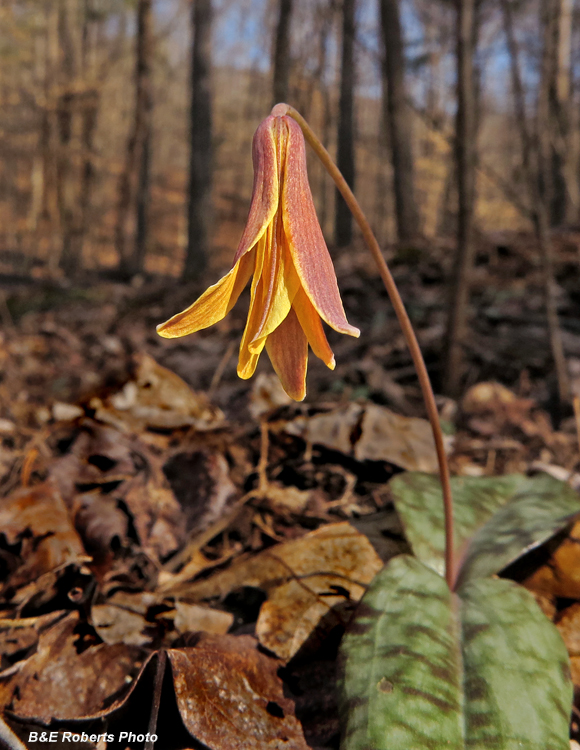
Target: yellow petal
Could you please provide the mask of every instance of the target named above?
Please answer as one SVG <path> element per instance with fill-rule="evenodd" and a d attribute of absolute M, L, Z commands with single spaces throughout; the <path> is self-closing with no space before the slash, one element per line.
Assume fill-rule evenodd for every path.
<path fill-rule="evenodd" d="M 208 327 L 222 320 L 235 304 L 252 273 L 254 262 L 255 252 L 252 251 L 239 259 L 229 273 L 214 285 L 208 288 L 200 298 L 185 310 L 175 315 L 167 321 L 157 326 L 158 334 L 166 338 L 174 338 L 186 335 Z"/>
<path fill-rule="evenodd" d="M 289 130 L 289 138 L 286 156 L 285 175 L 282 188 L 282 205 L 285 230 L 295 267 L 305 292 L 320 316 L 333 328 L 339 332 L 358 337 L 361 331 L 349 324 L 346 318 L 339 292 L 333 265 L 317 218 L 307 177 L 304 138 L 299 125 L 290 117 L 285 117 Z"/>
<path fill-rule="evenodd" d="M 302 401 L 306 396 L 306 379 L 308 348 L 308 342 L 296 315 L 292 308 L 287 317 L 275 331 L 267 337 L 266 347 L 269 357 L 285 391 L 293 400 Z"/>
<path fill-rule="evenodd" d="M 262 311 L 260 323 L 253 337 L 249 343 L 249 351 L 254 352 L 262 349 L 266 339 L 286 318 L 290 310 L 294 298 L 300 286 L 300 282 L 292 261 L 283 232 L 282 217 L 277 213 L 274 218 L 272 228 L 267 235 L 268 241 L 265 250 L 264 264 L 262 274 L 261 298 L 259 303 Z"/>
<path fill-rule="evenodd" d="M 260 347 L 256 347 L 250 352 L 249 345 L 259 328 L 262 312 L 261 302 L 263 298 L 263 283 L 262 275 L 266 256 L 272 230 L 271 224 L 257 244 L 254 274 L 251 287 L 251 296 L 246 325 L 241 339 L 237 373 L 241 379 L 249 379 L 255 371 L 260 354 L 265 344 L 265 339 Z"/>
<path fill-rule="evenodd" d="M 297 293 L 293 302 L 293 307 L 310 346 L 314 354 L 320 359 L 333 371 L 336 365 L 334 355 L 328 343 L 321 321 L 320 317 L 302 287 Z"/>

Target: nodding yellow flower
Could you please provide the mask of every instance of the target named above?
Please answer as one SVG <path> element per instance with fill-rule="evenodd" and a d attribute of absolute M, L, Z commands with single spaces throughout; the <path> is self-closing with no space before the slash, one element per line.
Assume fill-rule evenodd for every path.
<path fill-rule="evenodd" d="M 180 337 L 208 327 L 223 319 L 232 308 L 251 277 L 251 299 L 247 320 L 240 347 L 238 375 L 245 380 L 253 375 L 261 352 L 265 348 L 284 389 L 291 398 L 300 401 L 305 398 L 308 346 L 332 370 L 335 366 L 335 360 L 322 326 L 321 319 L 338 332 L 358 337 L 361 333 L 346 320 L 333 266 L 316 214 L 308 181 L 304 138 L 299 125 L 290 116 L 276 113 L 286 111 L 278 107 L 257 128 L 253 141 L 254 185 L 248 220 L 230 271 L 189 307 L 157 327 L 157 333 L 166 338 Z"/>

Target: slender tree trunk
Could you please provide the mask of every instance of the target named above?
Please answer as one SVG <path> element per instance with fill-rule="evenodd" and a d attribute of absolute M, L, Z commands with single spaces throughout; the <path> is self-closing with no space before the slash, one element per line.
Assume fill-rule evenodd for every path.
<path fill-rule="evenodd" d="M 550 341 L 558 382 L 559 395 L 561 402 L 568 401 L 570 396 L 567 368 L 558 316 L 553 267 L 553 253 L 549 235 L 548 195 L 540 189 L 543 184 L 545 189 L 546 181 L 542 179 L 542 173 L 549 170 L 549 158 L 541 156 L 540 149 L 548 149 L 544 141 L 545 137 L 540 131 L 549 127 L 546 121 L 548 114 L 549 84 L 548 70 L 550 49 L 544 51 L 542 84 L 538 100 L 538 153 L 534 153 L 534 143 L 525 104 L 525 93 L 520 70 L 518 45 L 515 36 L 511 0 L 501 0 L 505 32 L 510 56 L 510 67 L 514 96 L 516 120 L 519 130 L 522 152 L 522 164 L 525 181 L 527 185 L 535 230 L 543 266 L 544 292 Z"/>
<path fill-rule="evenodd" d="M 190 174 L 189 180 L 188 245 L 183 277 L 189 279 L 200 277 L 206 267 L 209 248 L 211 219 L 212 145 L 211 44 L 212 10 L 211 0 L 194 0 L 192 10 L 192 31 L 193 37 L 192 54 L 190 127 L 191 131 Z"/>
<path fill-rule="evenodd" d="M 79 260 L 78 234 L 75 224 L 75 203 L 77 186 L 75 179 L 75 154 L 80 153 L 80 143 L 77 112 L 78 112 L 77 92 L 81 68 L 81 54 L 79 42 L 77 8 L 71 0 L 59 0 L 58 33 L 62 61 L 60 72 L 61 92 L 57 99 L 56 107 L 58 127 L 57 188 L 62 244 L 59 264 L 66 276 L 74 275 L 78 268 Z"/>
<path fill-rule="evenodd" d="M 316 90 L 319 94 L 320 115 L 320 125 L 318 129 L 322 143 L 327 149 L 330 140 L 332 124 L 331 123 L 329 87 L 325 79 L 325 74 L 327 66 L 328 48 L 328 41 L 331 33 L 335 15 L 334 1 L 332 0 L 320 7 L 317 15 L 318 31 L 318 53 L 317 66 L 312 78 L 312 83 L 308 96 L 312 104 L 316 99 Z M 316 163 L 314 168 L 313 181 L 316 186 L 314 193 L 316 201 L 317 211 L 322 229 L 326 232 L 326 227 L 328 215 L 327 173 L 321 163 Z"/>
<path fill-rule="evenodd" d="M 558 15 L 559 0 L 543 0 L 540 6 L 540 21 L 543 34 L 539 90 L 538 91 L 537 128 L 540 187 L 548 212 L 549 225 L 560 224 L 563 214 L 563 189 L 559 157 L 555 148 L 555 90 L 557 75 Z"/>
<path fill-rule="evenodd" d="M 555 115 L 555 128 L 554 147 L 557 154 L 561 173 L 562 197 L 562 221 L 576 222 L 580 203 L 580 194 L 577 171 L 578 165 L 578 154 L 575 146 L 572 129 L 572 108 L 571 53 L 574 0 L 559 0 L 557 23 L 557 43 L 555 67 L 554 103 Z"/>
<path fill-rule="evenodd" d="M 383 106 L 390 133 L 391 160 L 393 172 L 398 241 L 407 241 L 419 233 L 419 216 L 415 199 L 413 158 L 411 140 L 412 132 L 410 111 L 406 103 L 404 47 L 398 0 L 380 0 L 382 36 L 384 45 L 383 70 Z"/>
<path fill-rule="evenodd" d="M 272 104 L 287 102 L 289 93 L 289 78 L 291 62 L 290 53 L 290 31 L 293 6 L 293 0 L 279 0 L 279 7 L 278 22 L 276 28 L 273 62 L 273 97 Z"/>
<path fill-rule="evenodd" d="M 475 132 L 474 113 L 475 109 L 473 63 L 474 43 L 474 0 L 456 0 L 457 14 L 457 81 L 458 103 L 456 122 L 456 137 L 455 150 L 457 169 L 458 206 L 457 253 L 452 290 L 452 297 L 448 327 L 446 359 L 444 378 L 444 389 L 447 394 L 455 397 L 459 394 L 463 372 L 463 347 L 467 333 L 468 307 L 474 254 L 473 231 L 473 219 L 475 156 L 474 136 Z"/>
<path fill-rule="evenodd" d="M 342 52 L 337 152 L 337 165 L 345 178 L 349 186 L 354 190 L 355 178 L 354 129 L 354 95 L 355 79 L 354 52 L 355 30 L 355 0 L 343 0 L 342 15 Z M 349 245 L 352 239 L 352 217 L 341 195 L 336 190 L 335 227 L 335 241 L 338 247 L 343 247 Z"/>
<path fill-rule="evenodd" d="M 118 193 L 117 221 L 115 232 L 115 242 L 119 260 L 121 274 L 127 278 L 143 271 L 146 243 L 146 219 L 149 190 L 149 156 L 151 133 L 152 105 L 152 60 L 153 44 L 152 21 L 152 0 L 139 0 L 137 7 L 136 62 L 135 73 L 135 106 L 133 123 L 127 144 L 125 166 L 119 180 Z M 130 225 L 135 226 L 135 232 L 130 231 Z"/>
<path fill-rule="evenodd" d="M 554 148 L 554 127 L 557 123 L 556 112 L 556 97 L 558 65 L 558 26 L 560 7 L 560 0 L 545 0 L 541 8 L 542 21 L 544 26 L 544 42 L 537 110 L 538 166 L 538 180 L 533 183 L 539 187 L 537 198 L 537 233 L 543 265 L 545 300 L 551 346 L 557 376 L 560 402 L 568 402 L 570 398 L 570 387 L 557 308 L 557 296 L 554 272 L 553 250 L 549 235 L 550 224 L 563 219 L 562 203 L 565 199 L 565 188 L 563 187 L 562 162 Z"/>
<path fill-rule="evenodd" d="M 59 147 L 54 88 L 57 82 L 60 44 L 59 43 L 59 6 L 55 3 L 45 4 L 46 34 L 44 84 L 45 106 L 42 114 L 39 145 L 42 158 L 42 166 L 41 229 L 48 251 L 48 265 L 51 275 L 56 273 L 61 253 L 59 204 L 58 197 L 58 161 Z"/>

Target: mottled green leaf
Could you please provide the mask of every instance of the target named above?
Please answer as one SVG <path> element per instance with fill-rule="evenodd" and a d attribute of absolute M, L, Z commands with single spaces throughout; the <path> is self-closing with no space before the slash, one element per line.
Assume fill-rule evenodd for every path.
<path fill-rule="evenodd" d="M 393 559 L 373 581 L 342 644 L 341 713 L 345 717 L 342 750 L 526 750 L 569 750 L 568 727 L 572 696 L 566 649 L 556 629 L 542 614 L 530 593 L 510 581 L 481 579 L 469 583 L 456 594 L 451 594 L 442 577 L 413 557 L 401 556 Z"/>
<path fill-rule="evenodd" d="M 461 663 L 457 617 L 451 606 L 451 594 L 444 579 L 412 557 L 403 555 L 392 559 L 374 580 L 358 607 L 355 619 L 344 637 L 341 649 L 344 662 L 342 688 L 343 713 L 347 714 L 343 750 L 382 750 L 435 748 L 444 747 L 452 749 L 463 747 Z"/>
<path fill-rule="evenodd" d="M 573 692 L 567 651 L 558 631 L 540 610 L 532 594 L 514 582 L 505 580 L 481 579 L 470 582 L 459 590 L 464 671 L 466 745 L 472 750 L 487 748 L 511 750 L 569 750 L 569 726 Z"/>
<path fill-rule="evenodd" d="M 497 551 L 493 551 L 493 535 L 483 536 L 481 549 L 486 551 L 486 562 L 473 569 L 473 575 L 487 575 L 497 572 L 531 546 L 541 543 L 566 525 L 570 516 L 580 511 L 580 496 L 566 484 L 547 475 L 541 474 L 530 478 L 516 474 L 499 477 L 453 477 L 451 481 L 454 504 L 454 544 L 456 560 L 466 557 L 471 540 L 500 510 L 505 509 L 505 522 L 501 522 L 502 540 L 510 542 L 505 544 L 505 556 L 499 537 Z M 391 492 L 398 512 L 402 520 L 407 538 L 416 556 L 439 573 L 444 574 L 444 532 L 442 495 L 438 476 L 415 472 L 408 472 L 395 476 L 390 483 Z M 520 512 L 515 516 L 506 510 L 513 502 L 517 507 L 525 496 L 529 498 L 525 512 L 530 515 L 530 523 L 526 526 Z M 497 554 L 498 564 L 494 565 L 492 558 Z M 516 524 L 510 528 L 507 523 Z M 534 505 L 539 506 L 532 512 Z"/>
<path fill-rule="evenodd" d="M 489 576 L 500 571 L 527 551 L 544 542 L 568 524 L 580 510 L 580 496 L 569 486 L 545 474 L 528 479 L 525 484 L 521 485 L 516 495 L 477 531 L 470 542 L 462 564 L 458 579 L 459 585 L 470 579 Z"/>

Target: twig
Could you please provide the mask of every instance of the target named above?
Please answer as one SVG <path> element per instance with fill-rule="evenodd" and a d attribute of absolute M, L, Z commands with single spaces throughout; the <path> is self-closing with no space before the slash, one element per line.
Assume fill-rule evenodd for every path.
<path fill-rule="evenodd" d="M 236 342 L 232 341 L 228 346 L 217 367 L 212 378 L 207 394 L 209 400 L 211 401 L 216 390 L 220 382 L 224 372 L 235 350 Z"/>
<path fill-rule="evenodd" d="M 166 667 L 166 651 L 162 649 L 158 653 L 158 658 L 155 676 L 151 711 L 148 729 L 148 735 L 156 735 L 156 731 L 162 690 Z M 144 750 L 153 750 L 155 745 L 154 741 L 150 739 L 145 742 Z"/>
<path fill-rule="evenodd" d="M 260 423 L 261 440 L 260 449 L 260 457 L 257 469 L 259 478 L 257 494 L 262 498 L 267 493 L 268 485 L 267 473 L 269 446 L 269 434 L 268 425 L 266 419 L 262 419 Z"/>
<path fill-rule="evenodd" d="M 453 546 L 453 510 L 449 468 L 445 451 L 444 442 L 434 395 L 424 360 L 413 328 L 395 283 L 371 228 L 354 195 L 327 151 L 301 115 L 291 106 L 287 105 L 286 114 L 292 117 L 300 125 L 305 137 L 334 181 L 358 224 L 364 239 L 378 267 L 380 275 L 390 298 L 414 363 L 432 430 L 436 449 L 443 496 L 445 523 L 445 577 L 450 589 L 452 590 L 455 577 Z"/>
<path fill-rule="evenodd" d="M 21 484 L 23 488 L 27 488 L 30 484 L 30 480 L 34 464 L 39 454 L 38 448 L 32 448 L 27 454 L 24 460 L 23 465 L 21 471 Z"/>

